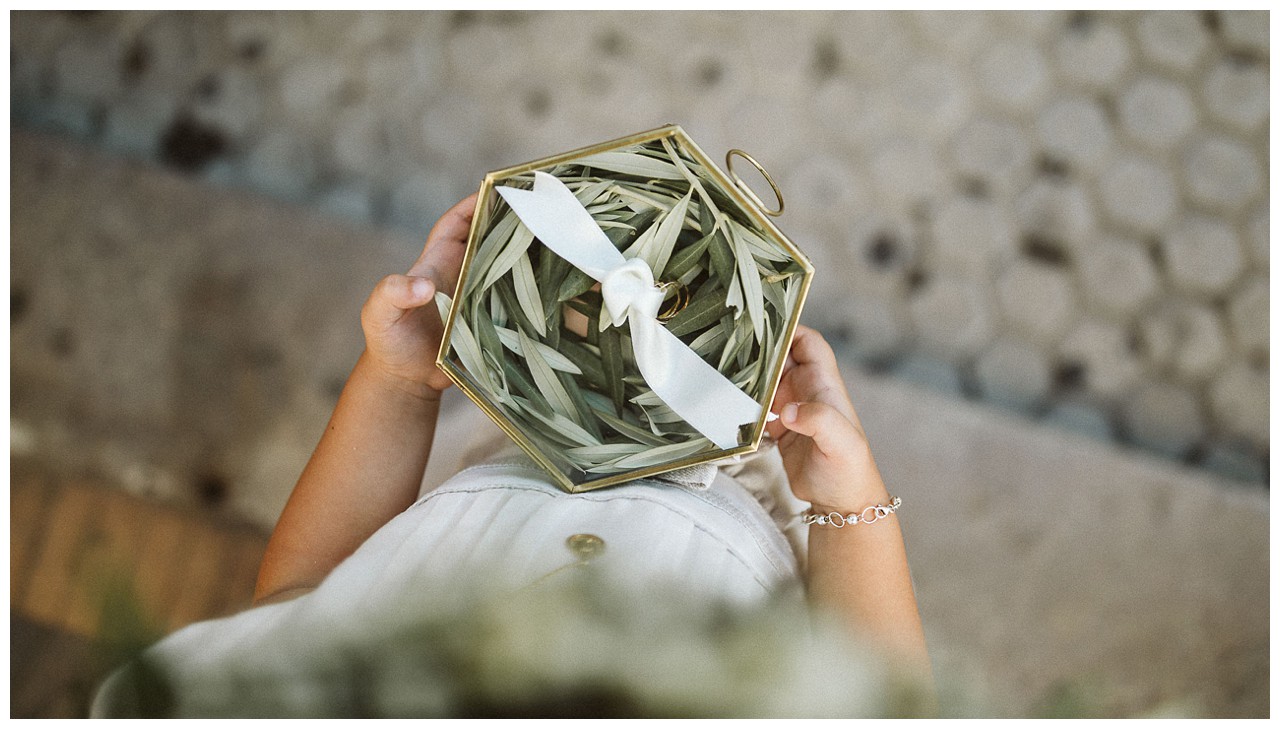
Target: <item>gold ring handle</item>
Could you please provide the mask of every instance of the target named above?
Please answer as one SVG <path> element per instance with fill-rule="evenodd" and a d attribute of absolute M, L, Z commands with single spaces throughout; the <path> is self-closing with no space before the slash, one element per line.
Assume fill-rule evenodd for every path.
<path fill-rule="evenodd" d="M 771 176 L 758 161 L 741 149 L 730 149 L 726 155 L 726 162 L 727 170 L 734 183 L 742 193 L 748 197 L 763 213 L 772 217 L 780 216 L 784 210 L 784 200 L 779 188 Z M 767 208 L 761 199 L 741 178 L 733 169 L 734 156 L 743 158 L 757 170 L 764 178 L 771 188 L 777 200 L 777 209 Z"/>

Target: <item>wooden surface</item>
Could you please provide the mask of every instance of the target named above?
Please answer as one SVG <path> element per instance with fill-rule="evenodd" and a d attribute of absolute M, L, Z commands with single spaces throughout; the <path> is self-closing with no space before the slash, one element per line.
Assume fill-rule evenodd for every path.
<path fill-rule="evenodd" d="M 266 539 L 260 531 L 210 516 L 157 504 L 90 482 L 48 477 L 15 465 L 11 472 L 10 510 L 11 624 L 11 717 L 55 717 L 84 716 L 94 686 L 122 653 L 193 622 L 227 615 L 248 608 Z"/>

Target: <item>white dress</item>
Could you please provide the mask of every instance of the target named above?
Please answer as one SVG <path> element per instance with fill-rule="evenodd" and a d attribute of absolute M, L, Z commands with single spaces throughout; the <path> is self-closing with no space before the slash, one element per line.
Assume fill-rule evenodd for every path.
<path fill-rule="evenodd" d="M 691 599 L 749 606 L 799 586 L 802 531 L 786 529 L 786 520 L 797 504 L 786 488 L 776 450 L 761 452 L 744 464 L 688 471 L 580 494 L 559 492 L 530 460 L 512 448 L 486 462 L 464 469 L 383 526 L 312 592 L 286 602 L 254 608 L 226 618 L 194 624 L 172 634 L 148 650 L 145 656 L 163 666 L 175 688 L 175 713 L 183 716 L 187 691 L 198 687 L 207 706 L 210 691 L 227 690 L 226 700 L 234 702 L 234 690 L 218 679 L 229 665 L 242 674 L 280 674 L 339 647 L 388 635 L 448 600 L 510 594 L 554 580 L 587 563 L 619 589 L 641 595 L 656 585 L 675 586 Z M 102 687 L 93 705 L 93 716 L 109 716 L 116 703 L 117 673 Z"/>

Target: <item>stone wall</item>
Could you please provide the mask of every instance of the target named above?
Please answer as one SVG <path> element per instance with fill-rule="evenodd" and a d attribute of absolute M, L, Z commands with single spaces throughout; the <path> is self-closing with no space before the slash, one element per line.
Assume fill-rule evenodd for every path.
<path fill-rule="evenodd" d="M 733 146 L 748 149 L 774 173 L 788 199 L 780 226 L 809 253 L 820 271 L 805 316 L 865 366 L 1240 479 L 1265 483 L 1269 445 L 1269 166 L 1269 19 L 1266 11 L 1149 12 L 689 13 L 515 13 L 12 12 L 11 99 L 13 124 L 68 136 L 121 155 L 174 167 L 204 180 L 328 211 L 349 221 L 424 233 L 441 211 L 474 188 L 485 171 L 667 123 L 678 122 L 714 157 Z"/>

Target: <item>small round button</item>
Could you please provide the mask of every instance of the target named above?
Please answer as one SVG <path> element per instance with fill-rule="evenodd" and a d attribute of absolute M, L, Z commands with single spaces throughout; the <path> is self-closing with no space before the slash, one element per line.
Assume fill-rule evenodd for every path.
<path fill-rule="evenodd" d="M 582 561 L 588 560 L 602 553 L 606 547 L 603 539 L 593 534 L 579 533 L 567 538 L 566 545 L 572 553 Z"/>

